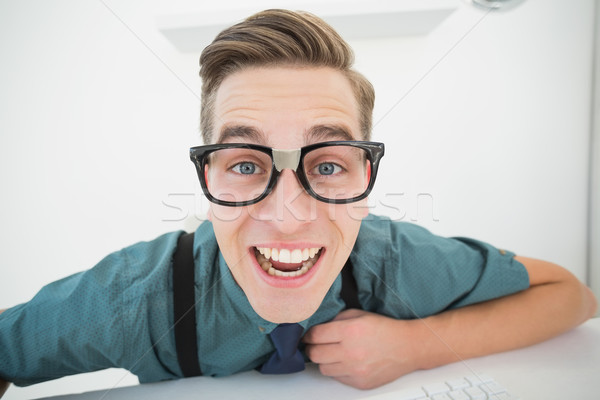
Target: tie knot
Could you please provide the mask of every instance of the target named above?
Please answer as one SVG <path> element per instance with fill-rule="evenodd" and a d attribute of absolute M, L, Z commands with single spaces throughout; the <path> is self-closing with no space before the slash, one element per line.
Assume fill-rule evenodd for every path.
<path fill-rule="evenodd" d="M 261 368 L 261 373 L 272 374 L 280 374 L 296 372 L 300 371 L 304 369 L 304 359 L 298 348 L 299 343 L 304 329 L 297 323 L 285 323 L 277 326 L 269 335 L 273 343 L 275 350 L 271 357 Z"/>

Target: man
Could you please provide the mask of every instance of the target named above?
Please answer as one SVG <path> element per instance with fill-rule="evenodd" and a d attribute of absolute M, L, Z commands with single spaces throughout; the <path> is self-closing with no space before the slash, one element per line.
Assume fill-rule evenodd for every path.
<path fill-rule="evenodd" d="M 275 331 L 291 327 L 303 336 L 301 349 L 323 374 L 358 388 L 374 388 L 417 369 L 429 368 L 468 358 L 525 346 L 550 338 L 585 321 L 595 313 L 596 303 L 591 291 L 564 269 L 553 264 L 518 256 L 474 240 L 440 238 L 417 226 L 366 215 L 365 198 L 374 182 L 384 146 L 370 141 L 374 90 L 363 76 L 352 70 L 352 51 L 330 26 L 310 14 L 270 9 L 222 32 L 201 54 L 202 99 L 201 128 L 206 145 L 190 149 L 203 189 L 211 203 L 209 222 L 202 223 L 194 235 L 195 293 L 199 366 L 205 375 L 220 376 L 256 368 L 268 373 L 288 371 L 285 366 L 270 364 L 279 351 Z M 75 373 L 111 367 L 127 368 L 146 382 L 183 377 L 175 345 L 173 304 L 172 261 L 180 231 L 112 253 L 92 269 L 43 287 L 31 302 L 11 308 L 0 315 L 0 377 L 24 385 Z M 340 272 L 349 258 L 358 291 L 359 308 L 345 309 Z"/>

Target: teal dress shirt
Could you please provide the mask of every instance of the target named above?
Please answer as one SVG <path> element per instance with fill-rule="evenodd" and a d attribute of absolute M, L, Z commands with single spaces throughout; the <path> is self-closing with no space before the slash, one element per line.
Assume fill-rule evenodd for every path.
<path fill-rule="evenodd" d="M 114 367 L 126 369 L 137 375 L 141 383 L 178 378 L 182 376 L 177 360 L 174 340 L 171 268 L 173 254 L 180 232 L 172 232 L 161 236 L 150 242 L 140 242 L 109 255 L 92 268 L 47 285 L 29 302 L 16 306 L 0 314 L 0 377 L 17 385 L 28 385 L 68 375 Z M 529 285 L 528 275 L 523 265 L 513 259 L 514 254 L 471 239 L 438 237 L 419 226 L 370 215 L 363 222 L 351 256 L 362 309 L 401 319 L 423 318 L 446 310 L 503 296 L 526 289 Z M 218 248 L 211 222 L 203 222 L 196 231 L 194 245 L 197 332 L 200 367 L 205 375 L 223 376 L 255 368 L 267 360 L 274 348 L 268 336 L 276 325 L 261 318 L 252 308 L 245 295 L 233 278 Z M 306 329 L 334 318 L 345 307 L 340 295 L 342 277 L 338 277 L 315 314 L 300 324 Z"/>

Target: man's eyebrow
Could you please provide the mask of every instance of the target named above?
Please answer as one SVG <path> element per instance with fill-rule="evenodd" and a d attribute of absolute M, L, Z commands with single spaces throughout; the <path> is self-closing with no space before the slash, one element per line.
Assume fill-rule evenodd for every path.
<path fill-rule="evenodd" d="M 265 139 L 263 133 L 259 130 L 253 127 L 242 125 L 233 125 L 229 126 L 223 126 L 219 134 L 217 142 L 218 144 L 228 142 L 233 138 L 240 138 L 245 140 L 243 141 L 248 141 L 256 143 L 265 143 Z"/>
<path fill-rule="evenodd" d="M 312 127 L 306 132 L 305 137 L 307 143 L 312 143 L 333 140 L 356 140 L 350 132 L 350 130 L 343 126 L 339 125 L 317 125 Z"/>

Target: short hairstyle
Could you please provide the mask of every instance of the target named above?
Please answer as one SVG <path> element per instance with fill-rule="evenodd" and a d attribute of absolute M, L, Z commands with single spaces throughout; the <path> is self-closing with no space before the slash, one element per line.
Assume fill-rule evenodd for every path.
<path fill-rule="evenodd" d="M 224 79 L 229 75 L 248 67 L 275 66 L 299 66 L 330 67 L 343 73 L 349 81 L 358 104 L 361 134 L 364 140 L 370 140 L 372 125 L 372 116 L 375 95 L 373 86 L 363 75 L 353 70 L 354 54 L 350 47 L 333 28 L 321 19 L 309 13 L 274 9 L 260 12 L 235 25 L 223 30 L 203 51 L 200 57 L 200 74 L 202 81 L 201 108 L 201 120 L 200 127 L 205 144 L 211 143 L 211 136 L 214 125 L 214 103 L 217 91 Z"/>

